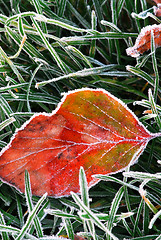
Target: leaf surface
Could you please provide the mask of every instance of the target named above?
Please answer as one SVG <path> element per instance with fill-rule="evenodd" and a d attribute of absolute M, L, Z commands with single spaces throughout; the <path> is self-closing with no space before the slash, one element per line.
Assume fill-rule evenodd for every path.
<path fill-rule="evenodd" d="M 126 166 L 135 162 L 144 149 L 150 139 L 156 137 L 156 134 L 149 133 L 132 112 L 128 109 L 126 105 L 108 92 L 101 89 L 94 90 L 86 88 L 80 90 L 72 91 L 64 95 L 56 110 L 51 114 L 44 113 L 35 115 L 16 132 L 8 146 L 3 149 L 0 155 L 0 176 L 2 180 L 9 183 L 24 192 L 24 178 L 25 170 L 29 171 L 33 194 L 41 196 L 46 192 L 51 196 L 57 197 L 70 195 L 70 191 L 79 192 L 79 170 L 82 165 L 85 170 L 89 188 L 100 180 L 93 177 L 94 174 L 109 174 L 123 170 Z"/>
<path fill-rule="evenodd" d="M 142 54 L 146 51 L 150 50 L 151 48 L 151 33 L 153 30 L 155 45 L 156 49 L 157 47 L 161 47 L 161 24 L 153 24 L 155 25 L 150 25 L 143 28 L 142 29 L 136 40 L 136 41 L 133 47 L 130 47 L 126 49 L 127 55 L 129 55 L 136 58 L 137 57 L 141 54 Z"/>

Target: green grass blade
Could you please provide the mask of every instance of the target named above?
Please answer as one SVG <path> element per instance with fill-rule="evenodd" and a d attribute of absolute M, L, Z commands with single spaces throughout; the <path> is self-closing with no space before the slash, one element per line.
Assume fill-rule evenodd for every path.
<path fill-rule="evenodd" d="M 141 199 L 137 212 L 136 219 L 135 218 L 135 223 L 133 231 L 133 236 L 137 235 L 136 234 L 138 228 L 139 230 L 139 226 L 138 226 L 140 218 L 142 217 L 141 214 L 142 216 L 143 203 L 143 199 Z"/>
<path fill-rule="evenodd" d="M 94 58 L 96 51 L 96 40 L 92 40 L 90 45 L 90 49 L 89 53 L 90 57 Z M 91 20 L 92 30 L 96 30 L 97 28 L 97 18 L 94 10 L 92 11 Z"/>
<path fill-rule="evenodd" d="M 67 10 L 69 10 L 71 14 L 72 13 L 74 15 L 81 25 L 84 25 L 82 26 L 86 29 L 90 29 L 90 24 L 86 20 L 77 10 L 73 5 L 73 4 L 70 3 L 70 1 L 67 1 Z"/>
<path fill-rule="evenodd" d="M 98 19 L 99 24 L 100 23 L 102 19 L 103 20 L 104 19 L 103 16 L 100 6 L 100 2 L 97 0 L 92 0 L 93 2 L 94 7 L 96 14 L 96 15 Z M 100 24 L 101 30 L 102 28 L 105 32 L 105 30 L 104 26 L 101 26 Z"/>
<path fill-rule="evenodd" d="M 0 107 L 8 117 L 9 119 L 10 117 L 10 116 L 13 112 L 8 102 L 4 99 L 2 95 L 0 95 Z M 20 127 L 19 121 L 15 119 L 15 121 L 12 121 L 14 126 L 17 128 Z"/>
<path fill-rule="evenodd" d="M 23 24 L 23 22 L 21 17 L 18 17 L 18 29 L 21 36 L 22 38 L 25 34 Z"/>
<path fill-rule="evenodd" d="M 43 15 L 35 14 L 34 19 L 41 22 L 45 22 L 46 23 L 55 25 L 68 30 L 76 32 L 82 32 L 80 33 L 84 32 L 88 32 L 90 30 L 82 29 L 83 28 L 78 28 L 76 27 L 63 22 L 62 20 L 62 22 L 57 20 L 47 18 Z"/>
<path fill-rule="evenodd" d="M 2 232 L 2 240 L 9 240 L 9 236 L 7 232 Z M 5 225 L 5 221 L 2 213 L 0 211 L 0 224 Z"/>
<path fill-rule="evenodd" d="M 13 117 L 11 117 L 7 119 L 1 123 L 0 124 L 0 131 L 10 124 L 14 122 L 15 120 L 15 118 Z"/>
<path fill-rule="evenodd" d="M 110 231 L 111 231 L 114 225 L 114 222 L 118 208 L 119 208 L 119 205 L 124 193 L 124 187 L 121 187 L 117 193 L 116 194 L 112 202 L 109 214 L 109 220 L 107 222 L 107 226 Z M 108 237 L 109 240 L 111 239 L 111 238 L 110 234 Z"/>
<path fill-rule="evenodd" d="M 35 21 L 33 17 L 32 20 L 43 41 L 46 47 L 49 51 L 55 60 L 57 64 L 60 68 L 63 71 L 61 72 L 68 73 L 69 71 L 69 69 L 65 63 L 61 60 L 59 56 L 55 50 L 49 42 L 43 33 L 40 27 L 36 21 Z"/>
<path fill-rule="evenodd" d="M 156 115 L 155 119 L 158 125 L 159 129 L 161 129 L 161 120 L 157 110 L 156 105 L 154 99 L 152 95 L 152 92 L 150 88 L 149 90 L 149 101 L 151 105 L 152 113 Z"/>
<path fill-rule="evenodd" d="M 16 196 L 17 209 L 20 222 L 20 225 L 21 229 L 24 224 L 24 220 L 23 209 L 22 204 L 21 204 L 19 195 L 16 193 L 15 192 Z"/>
<path fill-rule="evenodd" d="M 1 46 L 0 48 L 0 52 L 1 58 L 5 59 L 5 60 L 11 68 L 16 75 L 20 82 L 20 83 L 24 83 L 25 81 L 14 64 L 9 58 L 2 48 Z"/>
<path fill-rule="evenodd" d="M 24 86 L 28 86 L 28 83 L 20 83 L 22 84 L 9 85 L 4 87 L 0 87 L 0 92 L 2 92 L 12 90 L 18 88 L 23 88 Z"/>
<path fill-rule="evenodd" d="M 74 240 L 74 232 L 72 224 L 70 220 L 71 219 L 64 219 L 64 223 L 67 234 L 67 236 L 70 238 L 68 239 Z"/>
<path fill-rule="evenodd" d="M 20 232 L 21 231 L 17 228 L 10 226 L 5 226 L 0 224 L 0 232 L 5 232 L 12 235 L 16 235 L 15 236 L 19 234 Z M 39 239 L 29 234 L 26 234 L 26 237 L 28 237 L 28 239 L 33 240 L 37 240 Z"/>
<path fill-rule="evenodd" d="M 125 0 L 119 0 L 117 3 L 117 19 L 120 15 L 125 2 Z"/>
<path fill-rule="evenodd" d="M 47 193 L 45 193 L 39 200 L 36 205 L 35 205 L 33 209 L 29 214 L 27 219 L 26 222 L 21 230 L 18 235 L 16 239 L 16 240 L 20 240 L 23 239 L 23 238 L 26 234 L 34 219 L 42 203 L 43 203 L 47 196 Z"/>
<path fill-rule="evenodd" d="M 79 177 L 80 191 L 81 195 L 81 199 L 85 206 L 87 206 L 89 209 L 89 200 L 90 202 L 89 197 L 88 190 L 87 181 L 84 170 L 82 167 L 80 168 Z M 94 240 L 97 239 L 96 235 L 95 228 L 92 221 L 89 219 L 88 221 L 84 221 L 84 228 L 86 228 L 86 223 L 88 227 L 90 232 L 93 237 Z"/>
<path fill-rule="evenodd" d="M 154 99 L 156 102 L 158 93 L 159 81 L 159 74 L 158 70 L 156 57 L 155 54 L 155 49 L 156 45 L 155 47 L 154 34 L 152 30 L 151 35 L 151 51 L 152 55 L 151 53 L 152 59 L 153 67 L 155 75 L 154 88 Z"/>
<path fill-rule="evenodd" d="M 104 65 L 106 66 L 92 68 L 84 69 L 83 70 L 72 73 L 67 74 L 69 75 L 64 75 L 57 78 L 52 79 L 45 81 L 44 81 L 37 83 L 35 87 L 37 88 L 41 86 L 43 86 L 49 83 L 54 82 L 61 80 L 70 78 L 75 77 L 83 77 L 99 74 L 104 73 L 102 72 L 106 71 L 112 67 L 114 66 L 112 65 Z"/>
<path fill-rule="evenodd" d="M 35 8 L 37 13 L 40 14 L 42 14 L 43 13 L 40 2 L 39 0 L 31 0 L 31 1 Z M 46 33 L 47 33 L 47 29 L 46 24 L 47 23 L 43 22 L 41 24 L 43 32 Z"/>
<path fill-rule="evenodd" d="M 25 186 L 26 186 L 25 190 L 25 194 L 28 208 L 29 214 L 32 212 L 34 207 L 32 201 L 32 195 L 30 181 L 29 175 L 27 171 L 25 173 Z M 33 221 L 34 221 L 34 225 L 37 233 L 37 236 L 40 237 L 38 238 L 43 237 L 43 232 L 41 224 L 39 219 L 37 215 L 35 215 L 35 217 Z"/>
<path fill-rule="evenodd" d="M 25 41 L 23 48 L 23 49 L 26 53 L 28 55 L 32 58 L 35 58 L 33 57 L 37 58 L 44 59 L 43 55 L 31 44 L 29 42 Z M 20 34 L 18 34 L 9 27 L 6 27 L 6 30 L 10 37 L 19 45 L 21 44 L 21 40 L 22 40 L 20 36 L 18 35 Z"/>
<path fill-rule="evenodd" d="M 80 188 L 81 198 L 84 204 L 88 207 L 89 207 L 89 197 L 88 190 L 87 181 L 84 170 L 81 166 L 79 174 L 79 182 Z"/>
<path fill-rule="evenodd" d="M 154 84 L 154 79 L 148 74 L 144 71 L 141 70 L 136 67 L 133 67 L 128 65 L 127 67 L 126 65 L 126 69 L 136 75 L 146 80 L 149 84 L 153 86 Z"/>
<path fill-rule="evenodd" d="M 28 111 L 31 112 L 31 106 L 30 108 L 29 98 L 31 86 L 33 80 L 36 74 L 42 65 L 41 63 L 34 71 L 28 85 L 27 92 L 27 96 L 26 94 L 27 100 L 26 98 L 27 103 Z"/>
<path fill-rule="evenodd" d="M 80 50 L 73 46 L 70 46 L 66 47 L 66 48 L 71 51 L 84 62 L 86 66 L 92 68 L 92 65 L 88 58 L 83 54 Z"/>
<path fill-rule="evenodd" d="M 112 239 L 117 240 L 119 239 L 111 233 L 112 232 L 108 230 L 102 222 L 100 222 L 100 221 L 90 209 L 86 206 L 84 204 L 80 199 L 75 193 L 72 193 L 72 196 L 74 200 L 79 206 L 81 209 L 82 210 L 87 213 L 90 218 L 93 222 L 93 223 L 103 230 L 106 234 L 111 236 Z"/>

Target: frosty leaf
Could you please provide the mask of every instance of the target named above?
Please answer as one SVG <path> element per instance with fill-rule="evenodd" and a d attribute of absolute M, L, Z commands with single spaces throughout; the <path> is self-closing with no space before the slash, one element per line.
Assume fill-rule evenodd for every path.
<path fill-rule="evenodd" d="M 146 51 L 150 50 L 151 46 L 151 33 L 153 30 L 155 45 L 156 48 L 161 46 L 161 24 L 158 25 L 154 24 L 155 25 L 150 25 L 143 28 L 142 29 L 139 35 L 136 40 L 135 45 L 126 49 L 127 55 L 129 55 L 133 57 L 137 57 L 141 54 L 142 54 Z"/>
<path fill-rule="evenodd" d="M 46 192 L 51 196 L 62 196 L 69 195 L 71 191 L 75 192 L 79 192 L 79 170 L 82 165 L 85 170 L 89 188 L 100 180 L 91 176 L 95 174 L 108 174 L 122 170 L 128 165 L 134 163 L 142 152 L 150 139 L 159 135 L 149 133 L 132 112 L 126 107 L 124 103 L 106 91 L 99 89 L 95 90 L 87 88 L 66 93 L 55 111 L 51 114 L 44 113 L 35 115 L 16 132 L 8 146 L 3 149 L 0 156 L 0 176 L 2 180 L 9 183 L 24 192 L 24 178 L 25 170 L 29 171 L 33 194 L 42 196 Z"/>

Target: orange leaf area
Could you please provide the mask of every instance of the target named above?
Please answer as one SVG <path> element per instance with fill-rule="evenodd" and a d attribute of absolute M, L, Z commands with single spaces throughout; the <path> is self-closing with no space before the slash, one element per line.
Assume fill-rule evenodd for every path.
<path fill-rule="evenodd" d="M 94 90 L 86 88 L 80 90 L 72 91 L 64 95 L 56 110 L 51 114 L 36 114 L 16 132 L 8 146 L 2 150 L 0 157 L 0 176 L 2 180 L 14 186 L 22 192 L 25 190 L 24 177 L 25 170 L 29 171 L 33 194 L 40 196 L 46 192 L 51 196 L 59 197 L 70 195 L 71 191 L 79 193 L 79 170 L 82 165 L 85 171 L 89 188 L 100 180 L 93 177 L 94 174 L 108 174 L 120 171 L 130 164 L 134 163 L 142 152 L 150 139 L 157 135 L 149 133 L 146 129 L 124 103 L 106 91 L 101 89 Z"/>
<path fill-rule="evenodd" d="M 152 0 L 157 4 L 161 4 L 161 0 Z"/>
<path fill-rule="evenodd" d="M 150 50 L 151 46 L 151 33 L 153 30 L 155 45 L 156 48 L 161 46 L 161 24 L 158 25 L 154 24 L 155 25 L 150 25 L 143 28 L 142 29 L 139 35 L 136 40 L 135 45 L 126 49 L 127 55 L 129 55 L 133 57 L 137 57 L 141 54 L 142 54 L 146 51 Z"/>

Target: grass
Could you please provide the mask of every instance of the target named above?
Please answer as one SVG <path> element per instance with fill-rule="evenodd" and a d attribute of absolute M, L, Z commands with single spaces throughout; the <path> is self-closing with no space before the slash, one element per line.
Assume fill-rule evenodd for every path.
<path fill-rule="evenodd" d="M 136 114 L 147 128 L 152 132 L 158 132 L 161 128 L 160 112 L 161 89 L 159 85 L 161 54 L 160 47 L 156 51 L 153 43 L 151 53 L 146 53 L 137 60 L 126 55 L 125 49 L 132 46 L 141 28 L 147 25 L 161 22 L 154 16 L 142 18 L 146 12 L 151 12 L 152 3 L 144 0 L 113 0 L 109 1 L 103 0 L 78 0 L 74 1 L 64 0 L 0 0 L 0 63 L 0 148 L 6 146 L 15 131 L 19 127 L 36 112 L 50 112 L 56 107 L 60 100 L 63 92 L 84 87 L 103 88 L 124 101 Z M 12 187 L 1 182 L 0 191 L 1 202 L 0 207 L 0 227 L 1 239 L 5 240 L 12 239 L 41 239 L 45 240 L 52 239 L 74 239 L 76 234 L 91 239 L 133 239 L 138 240 L 161 239 L 161 202 L 160 161 L 161 157 L 160 138 L 151 141 L 137 163 L 125 172 L 109 176 L 97 176 L 103 180 L 88 192 L 85 175 L 83 169 L 80 170 L 80 181 L 81 197 L 73 193 L 69 198 L 56 199 L 45 196 L 40 198 L 33 196 L 30 187 L 28 172 L 25 176 L 26 186 L 26 194 L 22 195 Z M 142 114 L 146 110 L 153 110 L 150 114 Z M 133 11 L 135 19 L 130 15 Z"/>

